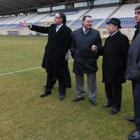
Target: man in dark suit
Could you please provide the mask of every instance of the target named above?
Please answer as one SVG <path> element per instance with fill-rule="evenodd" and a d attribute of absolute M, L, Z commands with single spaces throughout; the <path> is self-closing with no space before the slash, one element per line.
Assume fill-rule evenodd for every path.
<path fill-rule="evenodd" d="M 87 15 L 83 17 L 82 22 L 82 28 L 80 28 L 73 32 L 73 36 L 71 48 L 71 54 L 74 59 L 74 65 L 73 72 L 75 73 L 76 77 L 76 87 L 77 97 L 72 100 L 75 102 L 79 101 L 83 99 L 84 99 L 85 94 L 84 87 L 84 74 L 87 74 L 88 83 L 89 99 L 89 100 L 93 106 L 97 104 L 96 99 L 97 90 L 96 83 L 96 73 L 98 68 L 97 67 L 97 60 L 99 55 L 97 54 L 100 52 L 101 46 L 102 45 L 100 35 L 98 31 L 92 28 L 92 22 L 93 20 L 91 16 Z"/>
<path fill-rule="evenodd" d="M 133 140 L 139 140 L 140 138 L 140 5 L 135 8 L 135 23 L 138 24 L 134 27 L 136 27 L 136 30 L 131 44 L 128 53 L 128 58 L 127 67 L 125 75 L 125 78 L 132 81 L 132 88 L 134 103 L 134 116 L 136 117 L 126 117 L 125 119 L 127 120 L 135 123 L 136 129 L 133 133 L 129 135 L 128 139 Z"/>
<path fill-rule="evenodd" d="M 102 65 L 103 75 L 103 81 L 105 84 L 105 90 L 108 101 L 107 103 L 102 106 L 105 108 L 112 106 L 112 108 L 109 113 L 111 114 L 115 114 L 119 111 L 121 107 L 122 91 L 122 83 L 125 83 L 126 81 L 124 78 L 125 69 L 126 69 L 127 56 L 129 45 L 129 41 L 126 35 L 122 34 L 119 30 L 121 27 L 120 23 L 121 24 L 120 20 L 116 18 L 112 18 L 108 23 L 107 21 L 107 25 L 108 33 L 111 35 L 105 40 L 105 44 L 103 48 L 103 61 Z"/>
<path fill-rule="evenodd" d="M 66 15 L 60 12 L 57 13 L 56 14 L 54 20 L 55 23 L 48 27 L 43 27 L 39 26 L 31 25 L 26 22 L 20 22 L 20 24 L 26 27 L 27 27 L 31 28 L 29 29 L 35 31 L 42 33 L 47 33 L 48 35 L 48 42 L 45 49 L 45 52 L 42 64 L 42 67 L 45 68 L 48 75 L 47 76 L 47 84 L 46 89 L 44 94 L 40 95 L 40 97 L 44 97 L 51 94 L 51 92 L 53 84 L 53 78 L 56 76 L 59 82 L 59 99 L 60 101 L 64 99 L 65 97 L 66 92 L 65 75 L 64 71 L 65 63 L 65 56 L 67 52 L 70 47 L 71 41 L 71 33 L 72 33 L 71 29 L 66 26 Z"/>

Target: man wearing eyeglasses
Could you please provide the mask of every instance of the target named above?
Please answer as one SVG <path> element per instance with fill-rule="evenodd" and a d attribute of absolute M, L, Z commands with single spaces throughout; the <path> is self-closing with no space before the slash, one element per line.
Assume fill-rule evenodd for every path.
<path fill-rule="evenodd" d="M 20 22 L 21 25 L 25 27 L 29 27 L 29 29 L 35 31 L 48 34 L 48 42 L 45 48 L 45 52 L 42 64 L 42 67 L 47 70 L 46 71 L 48 75 L 47 76 L 47 84 L 46 89 L 44 93 L 39 96 L 41 97 L 45 97 L 51 94 L 51 92 L 53 84 L 53 78 L 56 77 L 57 77 L 59 84 L 59 101 L 64 100 L 66 92 L 65 77 L 64 69 L 65 65 L 65 56 L 67 52 L 70 47 L 71 41 L 71 36 L 72 32 L 70 28 L 66 26 L 66 17 L 64 13 L 59 12 L 57 13 L 56 14 L 54 20 L 55 23 L 51 25 L 48 27 L 43 27 L 29 24 L 26 22 Z"/>

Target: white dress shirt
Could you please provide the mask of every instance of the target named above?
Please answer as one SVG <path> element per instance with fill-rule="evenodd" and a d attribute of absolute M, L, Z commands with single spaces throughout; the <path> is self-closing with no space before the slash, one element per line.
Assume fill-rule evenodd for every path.
<path fill-rule="evenodd" d="M 56 28 L 56 33 L 63 25 L 62 23 L 61 25 L 57 25 Z"/>

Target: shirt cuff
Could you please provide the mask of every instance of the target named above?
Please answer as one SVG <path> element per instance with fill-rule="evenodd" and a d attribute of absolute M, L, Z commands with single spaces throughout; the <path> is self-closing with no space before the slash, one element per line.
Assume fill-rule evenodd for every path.
<path fill-rule="evenodd" d="M 28 28 L 29 27 L 30 30 L 32 28 L 32 24 L 29 24 Z"/>

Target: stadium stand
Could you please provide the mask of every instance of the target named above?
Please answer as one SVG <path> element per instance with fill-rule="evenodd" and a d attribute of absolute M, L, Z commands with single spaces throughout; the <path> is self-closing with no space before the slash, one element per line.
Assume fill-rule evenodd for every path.
<path fill-rule="evenodd" d="M 134 28 L 135 24 L 134 22 L 134 18 L 128 17 L 124 18 L 118 18 L 120 19 L 122 28 L 126 29 L 127 28 L 131 28 L 129 29 Z M 107 19 L 107 20 L 103 22 L 103 24 L 98 28 L 105 28 L 106 26 L 106 22 L 110 20 L 110 18 Z M 115 17 L 115 16 L 114 15 L 114 17 Z"/>
<path fill-rule="evenodd" d="M 46 19 L 44 18 L 48 16 L 48 14 L 38 14 L 32 18 L 27 20 L 29 23 L 36 23 L 43 19 Z"/>
<path fill-rule="evenodd" d="M 134 8 L 139 4 L 126 4 L 124 5 L 115 13 L 110 17 L 123 18 L 130 17 L 134 17 Z"/>
<path fill-rule="evenodd" d="M 94 8 L 92 9 L 88 12 L 85 14 L 92 16 L 93 20 L 93 27 L 94 27 L 102 20 L 107 18 L 112 12 L 113 11 L 118 7 L 107 7 L 105 8 Z M 75 29 L 81 26 L 81 22 L 82 18 L 84 15 L 80 18 L 80 19 L 75 21 L 75 23 L 74 21 L 72 25 L 69 26 L 73 29 Z"/>
<path fill-rule="evenodd" d="M 97 27 L 95 26 L 103 20 L 106 19 L 99 27 L 100 28 L 105 28 L 106 24 L 106 23 L 110 18 L 114 17 L 119 18 L 122 22 L 122 28 L 133 28 L 134 26 L 133 15 L 134 15 L 133 11 L 134 7 L 136 7 L 137 4 L 128 4 L 124 5 L 117 11 L 112 15 L 111 14 L 115 10 L 119 7 L 116 6 L 112 7 L 100 8 L 86 9 L 81 10 L 65 11 L 64 12 L 67 16 L 67 25 L 68 25 L 73 29 L 75 29 L 81 26 L 81 20 L 82 18 L 85 14 L 90 15 L 92 16 L 93 20 L 93 27 Z M 50 14 L 37 14 L 38 13 L 34 14 L 20 16 L 7 18 L 4 19 L 2 17 L 0 20 L 0 28 L 10 29 L 15 28 L 23 28 L 23 27 L 19 25 L 19 21 L 24 20 L 28 22 L 29 23 L 39 25 L 47 25 L 53 22 L 54 16 L 53 16 Z M 107 16 L 111 15 L 110 17 Z"/>
<path fill-rule="evenodd" d="M 81 10 L 65 11 L 64 12 L 67 16 L 67 25 L 68 25 L 73 29 L 79 28 L 81 26 L 81 22 L 82 18 L 85 14 L 90 15 L 92 16 L 93 20 L 93 27 L 96 27 L 97 24 L 103 20 L 106 19 L 99 27 L 100 28 L 105 28 L 106 23 L 110 18 L 114 17 L 119 18 L 122 22 L 122 27 L 125 28 L 133 28 L 134 24 L 133 17 L 134 13 L 133 12 L 134 6 L 135 8 L 137 4 L 126 4 L 128 5 L 123 5 L 119 10 L 112 15 L 111 14 L 112 12 L 118 8 L 117 6 L 111 7 L 100 8 L 86 9 Z M 23 27 L 19 25 L 19 21 L 26 21 L 29 23 L 38 25 L 48 25 L 48 23 L 52 23 L 54 18 L 55 17 L 51 15 L 53 14 L 37 14 L 38 13 L 34 14 L 26 15 L 15 17 L 5 18 L 4 21 L 2 17 L 0 20 L 0 28 L 12 29 L 13 28 L 23 28 Z M 110 17 L 107 16 L 111 15 Z M 46 24 L 45 23 L 46 21 Z"/>
<path fill-rule="evenodd" d="M 124 28 L 134 28 L 135 24 L 134 21 L 134 17 L 133 19 L 134 15 L 134 8 L 139 4 L 128 4 L 124 5 L 116 12 L 109 18 L 104 21 L 103 24 L 98 28 L 105 28 L 106 24 L 106 23 L 110 18 L 114 17 L 119 18 L 120 19 L 122 24 L 121 23 L 123 29 Z"/>
<path fill-rule="evenodd" d="M 120 19 L 122 24 L 122 30 L 126 31 L 127 28 L 127 32 L 131 30 L 132 30 L 133 33 L 135 23 L 134 22 L 134 17 L 133 19 L 134 13 L 134 8 L 139 4 L 137 3 L 133 4 L 129 4 L 119 5 L 114 6 L 89 8 L 85 7 L 83 9 L 79 8 L 64 10 L 60 10 L 65 13 L 67 17 L 67 25 L 74 30 L 80 27 L 81 27 L 81 21 L 83 16 L 86 15 L 91 15 L 93 19 L 93 27 L 98 29 L 99 31 L 100 29 L 101 34 L 105 34 L 103 37 L 106 36 L 106 31 L 105 32 L 106 22 L 111 19 L 109 18 L 115 17 Z M 30 34 L 36 34 L 33 32 L 28 30 L 28 28 L 23 28 L 20 24 L 19 26 L 19 21 L 27 21 L 28 23 L 37 25 L 42 26 L 47 26 L 53 23 L 54 19 L 55 11 L 51 13 L 44 13 L 40 14 L 38 13 L 26 14 L 18 16 L 5 17 L 0 17 L 0 34 L 12 33 L 8 31 L 12 31 L 12 32 L 16 31 L 20 34 L 25 34 L 23 35 Z"/>
<path fill-rule="evenodd" d="M 113 7 L 106 7 L 98 8 L 94 8 L 87 13 L 87 15 L 91 15 L 93 19 L 104 19 L 108 17 L 116 8 L 117 10 L 117 6 Z"/>
<path fill-rule="evenodd" d="M 67 17 L 67 20 L 70 21 L 78 20 L 76 19 L 80 17 L 89 11 L 89 9 L 82 9 L 84 10 L 79 10 L 75 13 L 71 14 L 68 14 L 68 12 L 66 13 Z"/>

